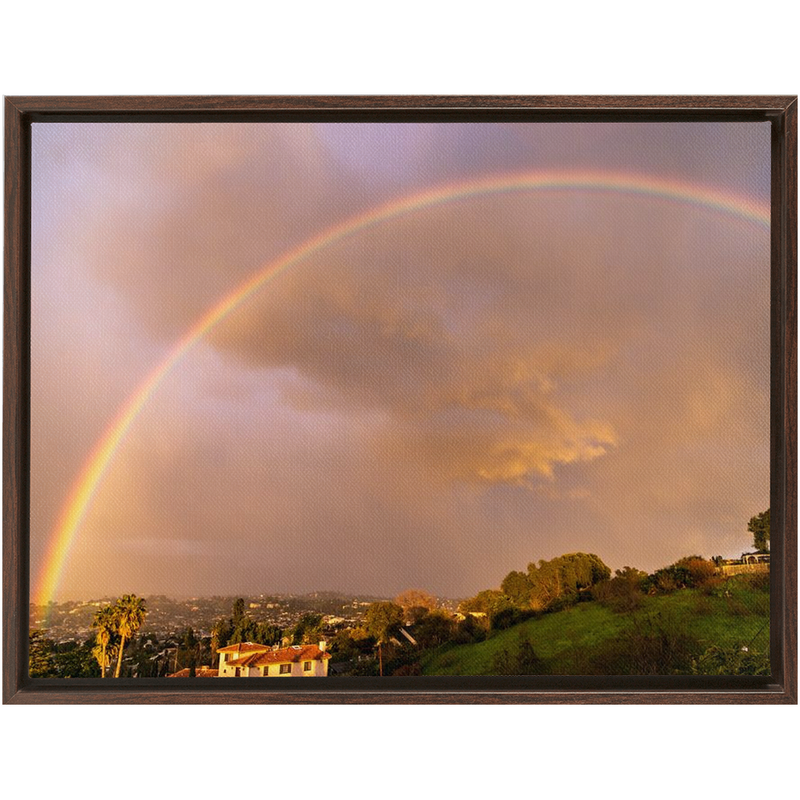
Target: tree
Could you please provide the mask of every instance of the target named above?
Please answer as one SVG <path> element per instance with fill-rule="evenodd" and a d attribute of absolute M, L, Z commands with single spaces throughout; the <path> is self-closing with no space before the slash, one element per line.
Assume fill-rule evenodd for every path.
<path fill-rule="evenodd" d="M 439 609 L 423 616 L 413 629 L 413 636 L 422 647 L 435 647 L 445 643 L 452 637 L 454 626 L 453 618 L 447 613 Z"/>
<path fill-rule="evenodd" d="M 461 602 L 458 609 L 465 615 L 472 613 L 484 614 L 488 617 L 509 606 L 511 601 L 504 593 L 493 589 L 481 590 L 476 596 Z"/>
<path fill-rule="evenodd" d="M 558 601 L 567 601 L 577 599 L 581 592 L 604 580 L 609 580 L 611 571 L 596 554 L 574 553 L 564 555 L 548 561 L 540 560 L 538 566 L 532 563 L 528 565 L 528 575 L 531 585 L 531 609 L 542 610 L 552 606 Z"/>
<path fill-rule="evenodd" d="M 522 572 L 516 571 L 511 571 L 504 579 L 501 584 L 501 591 L 517 606 L 521 608 L 529 608 L 532 585 L 528 575 Z"/>
<path fill-rule="evenodd" d="M 757 551 L 768 551 L 770 539 L 770 509 L 758 514 L 750 519 L 747 526 L 747 530 L 753 535 L 753 544 Z"/>
<path fill-rule="evenodd" d="M 233 603 L 232 616 L 232 625 L 234 629 L 241 627 L 247 617 L 245 610 L 245 602 L 243 598 L 239 598 Z"/>
<path fill-rule="evenodd" d="M 379 674 L 383 677 L 383 662 L 382 645 L 397 633 L 403 622 L 403 608 L 394 602 L 382 601 L 370 604 L 365 617 L 365 625 L 368 633 L 377 640 L 379 655 Z"/>
<path fill-rule="evenodd" d="M 54 642 L 45 637 L 45 631 L 37 629 L 29 631 L 29 674 L 31 678 L 46 678 L 55 676 L 55 670 L 53 654 L 54 648 Z"/>
<path fill-rule="evenodd" d="M 547 674 L 548 670 L 547 665 L 536 653 L 531 642 L 520 634 L 516 652 L 510 652 L 507 647 L 494 656 L 490 670 L 490 674 L 499 675 L 534 675 Z"/>
<path fill-rule="evenodd" d="M 93 652 L 101 668 L 101 677 L 106 678 L 106 670 L 109 665 L 108 648 L 111 643 L 112 639 L 116 634 L 116 620 L 115 611 L 113 607 L 109 605 L 100 609 L 95 613 L 92 626 L 96 631 L 95 638 L 96 646 Z"/>
<path fill-rule="evenodd" d="M 424 608 L 429 611 L 433 611 L 439 606 L 436 598 L 424 590 L 411 588 L 404 591 L 395 598 L 395 603 L 403 608 L 404 612 L 408 613 L 412 608 Z"/>
<path fill-rule="evenodd" d="M 323 615 L 314 613 L 305 613 L 291 630 L 292 644 L 310 644 L 318 642 L 323 638 Z"/>
<path fill-rule="evenodd" d="M 195 677 L 199 652 L 199 642 L 194 633 L 193 628 L 187 627 L 184 633 L 183 640 L 178 650 L 178 660 L 181 667 L 188 666 L 189 670 L 189 677 Z"/>
<path fill-rule="evenodd" d="M 233 632 L 230 620 L 222 619 L 215 622 L 212 628 L 211 637 L 211 666 L 216 667 L 218 660 L 218 650 L 228 645 Z"/>
<path fill-rule="evenodd" d="M 94 639 L 90 638 L 81 644 L 74 641 L 67 642 L 56 645 L 54 655 L 56 676 L 66 678 L 98 677 L 100 673 L 93 649 L 94 645 Z"/>
<path fill-rule="evenodd" d="M 622 570 L 616 570 L 615 577 L 592 586 L 592 595 L 597 601 L 617 612 L 632 611 L 639 607 L 642 601 L 642 594 L 648 580 L 648 573 L 626 565 Z"/>
<path fill-rule="evenodd" d="M 258 623 L 254 641 L 261 644 L 269 645 L 280 644 L 283 632 L 281 628 L 268 622 Z"/>
<path fill-rule="evenodd" d="M 143 624 L 147 612 L 143 599 L 131 594 L 127 594 L 121 597 L 114 606 L 114 611 L 116 626 L 116 630 L 120 637 L 118 658 L 114 677 L 119 678 L 126 641 L 133 637 Z"/>
<path fill-rule="evenodd" d="M 713 562 L 705 559 L 698 555 L 692 555 L 680 559 L 672 565 L 658 570 L 647 578 L 644 584 L 648 589 L 668 593 L 679 589 L 699 587 L 716 575 L 716 568 Z"/>
<path fill-rule="evenodd" d="M 234 602 L 232 610 L 232 616 L 230 623 L 232 630 L 228 640 L 228 644 L 234 644 L 251 641 L 257 641 L 258 627 L 245 609 L 245 602 L 243 598 L 239 598 Z"/>

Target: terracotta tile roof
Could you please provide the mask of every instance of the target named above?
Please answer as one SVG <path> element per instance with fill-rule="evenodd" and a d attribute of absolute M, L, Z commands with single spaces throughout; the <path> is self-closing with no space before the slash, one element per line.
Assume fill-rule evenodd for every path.
<path fill-rule="evenodd" d="M 320 649 L 317 645 L 304 645 L 302 646 L 278 649 L 269 651 L 255 657 L 251 663 L 254 666 L 260 666 L 277 663 L 296 662 L 312 660 L 322 660 L 331 658 L 329 653 Z"/>
<path fill-rule="evenodd" d="M 270 648 L 265 652 L 257 652 L 226 662 L 227 666 L 239 667 L 246 666 L 263 666 L 271 664 L 289 663 L 312 660 L 322 660 L 331 658 L 330 653 L 322 650 L 316 645 L 303 645 L 303 646 L 283 648 L 275 650 Z"/>
<path fill-rule="evenodd" d="M 239 643 L 221 648 L 219 648 L 217 652 L 231 652 L 240 653 L 263 652 L 271 649 L 270 646 L 248 642 Z"/>
<path fill-rule="evenodd" d="M 246 666 L 252 663 L 254 659 L 258 658 L 259 656 L 263 655 L 263 651 L 256 651 L 237 658 L 230 659 L 225 662 L 227 666 Z"/>
<path fill-rule="evenodd" d="M 196 669 L 196 677 L 218 677 L 219 670 L 203 667 Z M 190 668 L 185 668 L 173 674 L 166 675 L 169 678 L 186 678 L 190 677 Z"/>

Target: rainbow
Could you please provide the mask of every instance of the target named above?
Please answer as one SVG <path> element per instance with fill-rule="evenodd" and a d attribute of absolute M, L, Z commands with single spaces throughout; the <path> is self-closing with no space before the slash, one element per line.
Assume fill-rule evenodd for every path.
<path fill-rule="evenodd" d="M 177 342 L 122 407 L 92 451 L 72 488 L 57 522 L 38 582 L 34 603 L 45 605 L 54 597 L 72 546 L 93 500 L 114 457 L 134 422 L 150 398 L 173 368 L 203 337 L 252 295 L 286 270 L 339 241 L 399 217 L 462 199 L 494 194 L 551 190 L 575 190 L 632 195 L 687 204 L 744 219 L 769 230 L 770 206 L 730 193 L 645 175 L 577 171 L 553 171 L 504 175 L 437 187 L 381 205 L 344 221 L 305 241 L 262 268 L 206 312 Z"/>

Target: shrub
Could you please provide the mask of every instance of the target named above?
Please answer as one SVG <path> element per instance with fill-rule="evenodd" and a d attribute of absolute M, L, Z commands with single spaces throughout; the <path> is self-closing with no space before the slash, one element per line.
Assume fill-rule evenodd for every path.
<path fill-rule="evenodd" d="M 725 577 L 721 575 L 716 575 L 706 580 L 700 588 L 704 594 L 712 596 L 718 596 L 721 594 L 722 588 L 726 585 L 727 581 Z"/>
<path fill-rule="evenodd" d="M 532 616 L 532 612 L 527 613 L 517 608 L 508 607 L 499 610 L 490 617 L 491 630 L 504 630 L 522 622 Z"/>
<path fill-rule="evenodd" d="M 617 570 L 614 578 L 599 583 L 592 587 L 592 596 L 602 604 L 617 612 L 633 611 L 641 605 L 642 599 L 642 587 L 647 578 L 647 574 L 639 570 L 627 566 L 622 570 Z"/>
<path fill-rule="evenodd" d="M 717 575 L 715 564 L 699 556 L 691 556 L 683 558 L 671 565 L 657 571 L 648 577 L 647 582 L 648 590 L 652 593 L 668 593 L 678 589 L 699 587 Z"/>
<path fill-rule="evenodd" d="M 478 622 L 473 616 L 468 616 L 458 623 L 454 635 L 453 633 L 452 641 L 457 644 L 469 644 L 486 640 L 487 633 L 486 626 Z"/>
<path fill-rule="evenodd" d="M 698 658 L 692 660 L 691 668 L 692 674 L 703 675 L 771 675 L 771 670 L 768 653 L 753 649 L 747 645 L 737 645 L 733 647 L 724 648 L 717 646 L 710 647 Z"/>
<path fill-rule="evenodd" d="M 685 560 L 684 565 L 689 575 L 690 585 L 694 587 L 699 587 L 717 575 L 717 569 L 713 562 L 699 557 L 694 557 Z"/>
<path fill-rule="evenodd" d="M 393 671 L 392 676 L 418 676 L 423 673 L 419 664 L 415 662 L 415 663 L 406 664 Z"/>
<path fill-rule="evenodd" d="M 684 674 L 689 671 L 693 658 L 699 651 L 699 642 L 684 632 L 678 622 L 658 615 L 635 618 L 633 627 L 616 638 L 605 641 L 596 652 L 585 657 L 583 667 L 586 674 L 612 675 L 616 674 L 649 675 Z"/>
<path fill-rule="evenodd" d="M 770 572 L 765 572 L 747 573 L 738 575 L 739 582 L 745 585 L 751 589 L 757 591 L 769 592 L 770 588 Z"/>
<path fill-rule="evenodd" d="M 489 674 L 498 675 L 540 675 L 549 673 L 547 666 L 543 660 L 537 655 L 530 641 L 521 635 L 516 650 L 512 652 L 505 648 L 494 656 Z"/>
<path fill-rule="evenodd" d="M 454 621 L 446 611 L 437 611 L 426 613 L 413 629 L 413 636 L 421 647 L 435 647 L 451 639 L 455 625 Z"/>

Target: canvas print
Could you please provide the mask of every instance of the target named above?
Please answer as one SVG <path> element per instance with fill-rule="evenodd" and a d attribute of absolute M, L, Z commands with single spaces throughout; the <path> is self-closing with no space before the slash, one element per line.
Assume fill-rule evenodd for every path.
<path fill-rule="evenodd" d="M 343 676 L 518 675 L 769 675 L 770 123 L 37 123 L 32 124 L 32 291 L 30 537 L 30 676 L 42 679 L 225 679 L 316 678 L 330 683 Z"/>

